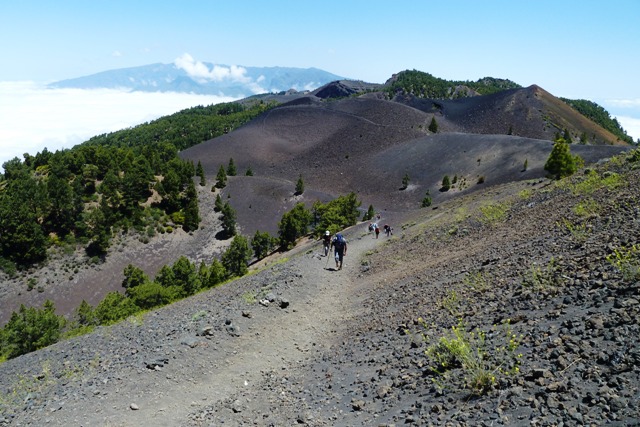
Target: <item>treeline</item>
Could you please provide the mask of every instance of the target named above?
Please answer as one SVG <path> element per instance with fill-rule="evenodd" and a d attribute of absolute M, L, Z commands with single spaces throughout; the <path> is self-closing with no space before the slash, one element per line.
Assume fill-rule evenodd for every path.
<path fill-rule="evenodd" d="M 290 211 L 284 214 L 278 226 L 278 237 L 274 237 L 265 232 L 257 231 L 250 240 L 241 235 L 234 235 L 230 245 L 220 257 L 209 264 L 203 262 L 198 265 L 189 261 L 186 257 L 180 257 L 172 266 L 164 265 L 152 280 L 141 269 L 131 264 L 124 269 L 123 292 L 111 292 L 94 308 L 84 300 L 78 307 L 70 320 L 56 314 L 54 304 L 49 300 L 39 309 L 22 305 L 17 312 L 13 312 L 9 321 L 0 331 L 0 361 L 15 357 L 45 347 L 65 338 L 87 333 L 99 325 L 109 325 L 147 310 L 163 306 L 246 274 L 251 260 L 263 258 L 278 247 L 282 250 L 290 249 L 298 239 L 311 233 L 316 236 L 329 229 L 333 233 L 358 222 L 360 203 L 353 192 L 327 203 L 315 202 L 310 210 L 300 202 Z M 372 215 L 373 207 L 365 215 Z M 231 209 L 230 215 L 235 215 Z"/>
<path fill-rule="evenodd" d="M 435 77 L 431 74 L 415 70 L 406 70 L 396 75 L 391 82 L 387 84 L 387 92 L 391 98 L 399 92 L 410 94 L 420 98 L 443 99 L 451 99 L 457 97 L 469 96 L 463 92 L 457 92 L 456 88 L 460 86 L 465 86 L 483 95 L 494 93 L 509 89 L 522 88 L 518 84 L 506 79 L 499 79 L 488 77 L 482 78 L 475 82 L 469 81 L 451 81 Z"/>
<path fill-rule="evenodd" d="M 187 231 L 197 229 L 200 220 L 193 177 L 195 173 L 194 164 L 179 159 L 178 151 L 230 131 L 274 105 L 257 103 L 249 107 L 234 103 L 203 107 L 196 107 L 131 128 L 95 137 L 71 149 L 50 152 L 46 149 L 33 156 L 25 152 L 23 160 L 15 158 L 3 164 L 4 174 L 0 174 L 0 269 L 12 275 L 17 268 L 26 268 L 46 260 L 48 248 L 54 245 L 83 245 L 91 258 L 105 256 L 114 232 L 134 229 L 147 239 L 159 232 L 171 231 L 176 227 L 182 227 Z M 146 204 L 155 189 L 160 198 L 152 204 Z"/>
<path fill-rule="evenodd" d="M 275 106 L 275 103 L 266 103 L 260 101 L 248 106 L 235 102 L 189 108 L 178 112 L 135 127 L 93 137 L 84 144 L 96 144 L 114 147 L 130 147 L 148 144 L 152 142 L 160 143 L 164 142 L 169 143 L 180 151 L 229 132 L 247 123 L 261 113 Z"/>
<path fill-rule="evenodd" d="M 581 114 L 615 135 L 621 140 L 630 144 L 634 143 L 633 138 L 629 136 L 616 119 L 611 117 L 608 111 L 596 103 L 591 101 L 582 99 L 574 100 L 563 98 L 559 98 Z"/>

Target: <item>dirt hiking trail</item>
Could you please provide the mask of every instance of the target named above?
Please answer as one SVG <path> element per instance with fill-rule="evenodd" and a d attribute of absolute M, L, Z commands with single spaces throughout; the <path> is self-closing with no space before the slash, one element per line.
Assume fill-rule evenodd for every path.
<path fill-rule="evenodd" d="M 360 300 L 364 281 L 355 279 L 360 275 L 363 267 L 360 262 L 363 255 L 388 239 L 383 232 L 377 240 L 373 233 L 368 233 L 366 223 L 347 230 L 348 250 L 342 270 L 337 271 L 330 252 L 328 261 L 324 256 L 321 242 L 307 242 L 294 249 L 291 259 L 283 263 L 285 285 L 269 283 L 274 273 L 268 269 L 213 290 L 146 315 L 139 326 L 131 320 L 113 328 L 129 327 L 144 333 L 172 336 L 169 343 L 151 341 L 156 347 L 149 347 L 130 334 L 131 352 L 147 366 L 126 366 L 113 378 L 77 378 L 84 383 L 95 384 L 94 398 L 88 402 L 83 399 L 62 401 L 58 410 L 50 409 L 43 419 L 48 425 L 177 426 L 197 421 L 197 413 L 206 408 L 228 405 L 233 413 L 244 411 L 253 415 L 269 413 L 272 403 L 280 397 L 266 395 L 258 386 L 270 372 L 279 372 L 291 377 L 308 361 L 328 352 L 337 337 L 341 337 L 361 308 Z M 180 333 L 159 330 L 161 320 L 155 318 L 173 317 L 174 309 L 192 317 L 191 325 Z M 209 305 L 212 312 L 219 306 L 224 315 L 218 320 L 226 326 L 221 327 L 215 318 L 207 318 L 203 310 L 188 309 L 190 302 L 199 308 Z M 223 292 L 234 287 L 245 289 L 243 294 Z M 100 356 L 101 364 L 116 356 L 108 353 Z M 96 333 L 111 335 L 106 328 Z M 261 291 L 249 290 L 261 284 Z M 256 299 L 248 303 L 249 294 Z M 265 283 L 270 291 L 265 294 Z M 111 351 L 119 351 L 118 345 Z"/>

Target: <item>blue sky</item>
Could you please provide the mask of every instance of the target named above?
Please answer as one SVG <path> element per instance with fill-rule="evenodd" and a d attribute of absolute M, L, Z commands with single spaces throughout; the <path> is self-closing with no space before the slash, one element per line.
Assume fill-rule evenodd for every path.
<path fill-rule="evenodd" d="M 313 1 L 255 0 L 213 1 L 81 0 L 0 0 L 0 31 L 2 62 L 0 66 L 0 82 L 29 81 L 43 83 L 87 75 L 107 70 L 157 63 L 173 63 L 180 55 L 188 54 L 198 61 L 229 65 L 315 67 L 350 78 L 382 83 L 394 73 L 407 69 L 418 69 L 446 79 L 476 80 L 486 76 L 507 78 L 525 86 L 537 84 L 557 96 L 589 99 L 602 105 L 615 115 L 634 138 L 640 138 L 640 0 L 579 1 L 561 0 L 514 1 L 510 0 L 387 1 L 371 0 Z"/>

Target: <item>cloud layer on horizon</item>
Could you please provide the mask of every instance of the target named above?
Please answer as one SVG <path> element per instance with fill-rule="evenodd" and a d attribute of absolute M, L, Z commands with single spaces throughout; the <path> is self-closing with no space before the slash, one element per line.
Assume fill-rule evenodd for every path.
<path fill-rule="evenodd" d="M 254 94 L 264 93 L 268 91 L 259 85 L 263 80 L 265 76 L 261 76 L 255 81 L 250 77 L 246 75 L 247 71 L 245 67 L 234 65 L 228 66 L 214 65 L 210 70 L 207 64 L 196 60 L 188 53 L 186 53 L 175 59 L 174 64 L 177 68 L 183 70 L 191 78 L 200 83 L 213 82 L 220 82 L 226 80 L 237 82 L 247 85 Z"/>
<path fill-rule="evenodd" d="M 603 100 L 601 105 L 609 112 L 611 116 L 616 118 L 628 135 L 632 137 L 635 142 L 640 138 L 640 98 L 633 99 L 609 99 Z"/>
<path fill-rule="evenodd" d="M 31 82 L 17 82 L 0 82 L 0 166 L 0 173 L 2 163 L 15 157 L 22 159 L 25 152 L 34 155 L 46 148 L 51 151 L 72 147 L 87 140 L 92 136 L 115 131 L 142 123 L 198 105 L 207 105 L 233 101 L 232 98 L 225 97 L 179 93 L 161 93 L 131 92 L 107 89 L 88 90 L 78 89 L 47 89 L 42 85 Z"/>
<path fill-rule="evenodd" d="M 232 101 L 232 98 L 215 96 L 174 93 L 131 92 L 107 89 L 90 90 L 74 89 L 47 89 L 42 85 L 31 82 L 15 82 L 0 82 L 0 173 L 2 163 L 15 157 L 22 159 L 25 152 L 34 155 L 46 148 L 51 151 L 72 147 L 87 140 L 93 136 L 126 128 L 197 105 L 206 105 Z M 601 102 L 634 140 L 640 139 L 640 100 L 608 100 Z M 229 69 L 229 76 L 239 72 Z"/>

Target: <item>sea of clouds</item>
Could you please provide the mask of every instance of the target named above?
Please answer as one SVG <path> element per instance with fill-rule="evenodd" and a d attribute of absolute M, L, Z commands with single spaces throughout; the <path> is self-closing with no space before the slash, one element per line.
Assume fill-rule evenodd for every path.
<path fill-rule="evenodd" d="M 34 155 L 46 148 L 51 151 L 72 147 L 85 141 L 93 136 L 134 126 L 193 106 L 214 104 L 233 101 L 233 98 L 217 96 L 180 93 L 151 93 L 104 89 L 87 90 L 83 89 L 47 89 L 46 85 L 32 82 L 17 82 L 0 82 L 0 165 L 16 156 L 22 160 L 24 152 Z"/>
<path fill-rule="evenodd" d="M 103 89 L 90 90 L 82 89 L 48 89 L 45 85 L 32 82 L 0 82 L 0 165 L 15 157 L 22 159 L 25 152 L 34 155 L 46 148 L 51 151 L 72 147 L 87 140 L 93 136 L 137 125 L 193 106 L 215 104 L 235 100 L 227 97 L 178 93 L 153 93 Z M 612 114 L 635 141 L 640 137 L 640 100 L 614 100 L 602 101 L 602 105 Z M 181 66 L 188 68 L 194 74 L 201 73 L 203 78 L 211 78 L 230 73 L 235 79 L 242 79 L 244 74 L 241 69 L 215 70 L 201 68 L 189 57 L 183 57 Z"/>
<path fill-rule="evenodd" d="M 610 113 L 612 117 L 615 117 L 627 134 L 633 138 L 634 142 L 640 141 L 640 99 L 610 99 L 603 101 L 601 105 Z"/>

